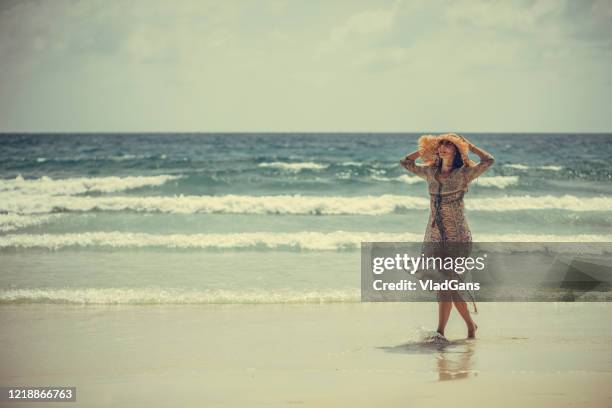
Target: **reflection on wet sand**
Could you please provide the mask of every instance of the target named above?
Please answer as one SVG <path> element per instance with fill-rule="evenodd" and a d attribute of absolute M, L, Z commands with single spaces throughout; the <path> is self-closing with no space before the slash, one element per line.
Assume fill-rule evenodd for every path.
<path fill-rule="evenodd" d="M 438 374 L 438 380 L 443 381 L 465 379 L 472 377 L 476 377 L 478 374 L 474 367 L 474 357 L 476 349 L 476 340 L 458 340 L 439 342 L 426 340 L 417 342 L 411 342 L 397 346 L 385 347 L 379 347 L 390 353 L 413 354 L 430 354 L 436 356 L 435 368 Z"/>
<path fill-rule="evenodd" d="M 465 341 L 461 346 L 449 351 L 444 349 L 440 350 L 437 356 L 437 360 L 438 380 L 441 381 L 464 379 L 477 376 L 477 372 L 473 368 L 474 363 L 473 359 L 475 351 L 475 341 Z"/>

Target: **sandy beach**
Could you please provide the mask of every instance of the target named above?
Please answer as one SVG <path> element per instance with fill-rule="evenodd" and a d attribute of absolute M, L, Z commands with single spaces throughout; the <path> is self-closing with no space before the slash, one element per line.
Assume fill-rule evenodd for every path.
<path fill-rule="evenodd" d="M 76 385 L 78 401 L 64 406 L 102 407 L 115 406 L 145 407 L 322 406 L 449 406 L 488 406 L 567 407 L 574 406 L 609 407 L 612 401 L 609 384 L 612 379 L 612 331 L 606 323 L 612 306 L 602 303 L 577 304 L 511 303 L 484 304 L 477 318 L 480 328 L 477 341 L 467 341 L 459 316 L 453 315 L 447 334 L 451 342 L 443 347 L 422 341 L 434 322 L 435 306 L 427 303 L 357 303 L 308 305 L 192 305 L 135 306 L 3 305 L 0 310 L 3 329 L 0 335 L 2 369 L 0 383 L 8 385 Z"/>
<path fill-rule="evenodd" d="M 310 1 L 0 0 L 0 408 L 328 408 L 612 408 L 612 35 L 612 0 Z M 47 403 L 59 388 L 75 389 L 75 400 Z"/>

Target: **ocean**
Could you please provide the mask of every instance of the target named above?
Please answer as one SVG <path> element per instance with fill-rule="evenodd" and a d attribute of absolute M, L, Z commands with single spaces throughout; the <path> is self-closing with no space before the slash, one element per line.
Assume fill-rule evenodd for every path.
<path fill-rule="evenodd" d="M 424 182 L 401 167 L 398 160 L 415 149 L 419 134 L 264 134 L 2 134 L 0 140 L 0 304 L 48 303 L 77 304 L 328 303 L 359 302 L 361 241 L 422 241 L 430 205 Z M 496 164 L 472 184 L 465 200 L 469 222 L 475 241 L 565 241 L 610 242 L 612 237 L 612 134 L 465 134 L 474 143 L 496 156 Z"/>
<path fill-rule="evenodd" d="M 439 308 L 430 302 L 361 302 L 361 241 L 422 241 L 428 216 L 428 198 L 425 183 L 399 166 L 399 159 L 415 149 L 418 134 L 122 134 L 14 135 L 0 135 L 0 338 L 0 386 L 75 386 L 77 407 L 166 407 L 407 406 L 447 407 L 460 401 L 472 406 L 529 407 L 610 407 L 612 325 L 610 302 L 479 302 L 477 340 L 466 340 L 466 326 L 457 313 L 452 311 L 443 344 L 432 340 Z M 467 137 L 497 157 L 495 165 L 472 184 L 464 202 L 475 241 L 540 242 L 529 247 L 536 255 L 550 250 L 549 242 L 611 242 L 612 232 L 612 135 L 518 134 L 474 134 Z M 596 300 L 610 300 L 609 292 L 593 292 Z M 36 406 L 40 403 L 14 402 L 6 406 Z"/>

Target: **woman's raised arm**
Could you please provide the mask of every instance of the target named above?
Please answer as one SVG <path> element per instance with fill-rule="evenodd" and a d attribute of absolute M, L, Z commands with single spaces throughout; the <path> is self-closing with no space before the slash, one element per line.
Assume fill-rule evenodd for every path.
<path fill-rule="evenodd" d="M 422 178 L 427 179 L 427 166 L 421 166 L 416 164 L 415 161 L 420 155 L 418 150 L 411 153 L 406 156 L 400 160 L 400 164 L 409 171 L 413 173 Z"/>
<path fill-rule="evenodd" d="M 465 137 L 461 136 L 464 140 L 468 143 L 470 151 L 476 154 L 480 158 L 480 162 L 476 166 L 468 168 L 466 173 L 467 182 L 470 182 L 479 176 L 491 166 L 494 164 L 495 160 L 494 156 L 470 142 Z"/>

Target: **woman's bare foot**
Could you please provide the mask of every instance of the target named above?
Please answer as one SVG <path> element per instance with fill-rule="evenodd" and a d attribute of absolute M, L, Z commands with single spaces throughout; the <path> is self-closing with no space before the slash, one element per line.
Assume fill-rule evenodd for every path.
<path fill-rule="evenodd" d="M 468 339 L 474 339 L 476 331 L 478 328 L 477 324 L 474 322 L 473 321 L 471 326 L 470 324 L 468 327 Z"/>
<path fill-rule="evenodd" d="M 432 341 L 435 343 L 447 343 L 448 341 L 445 336 L 438 331 L 437 331 L 433 337 L 432 336 Z"/>

